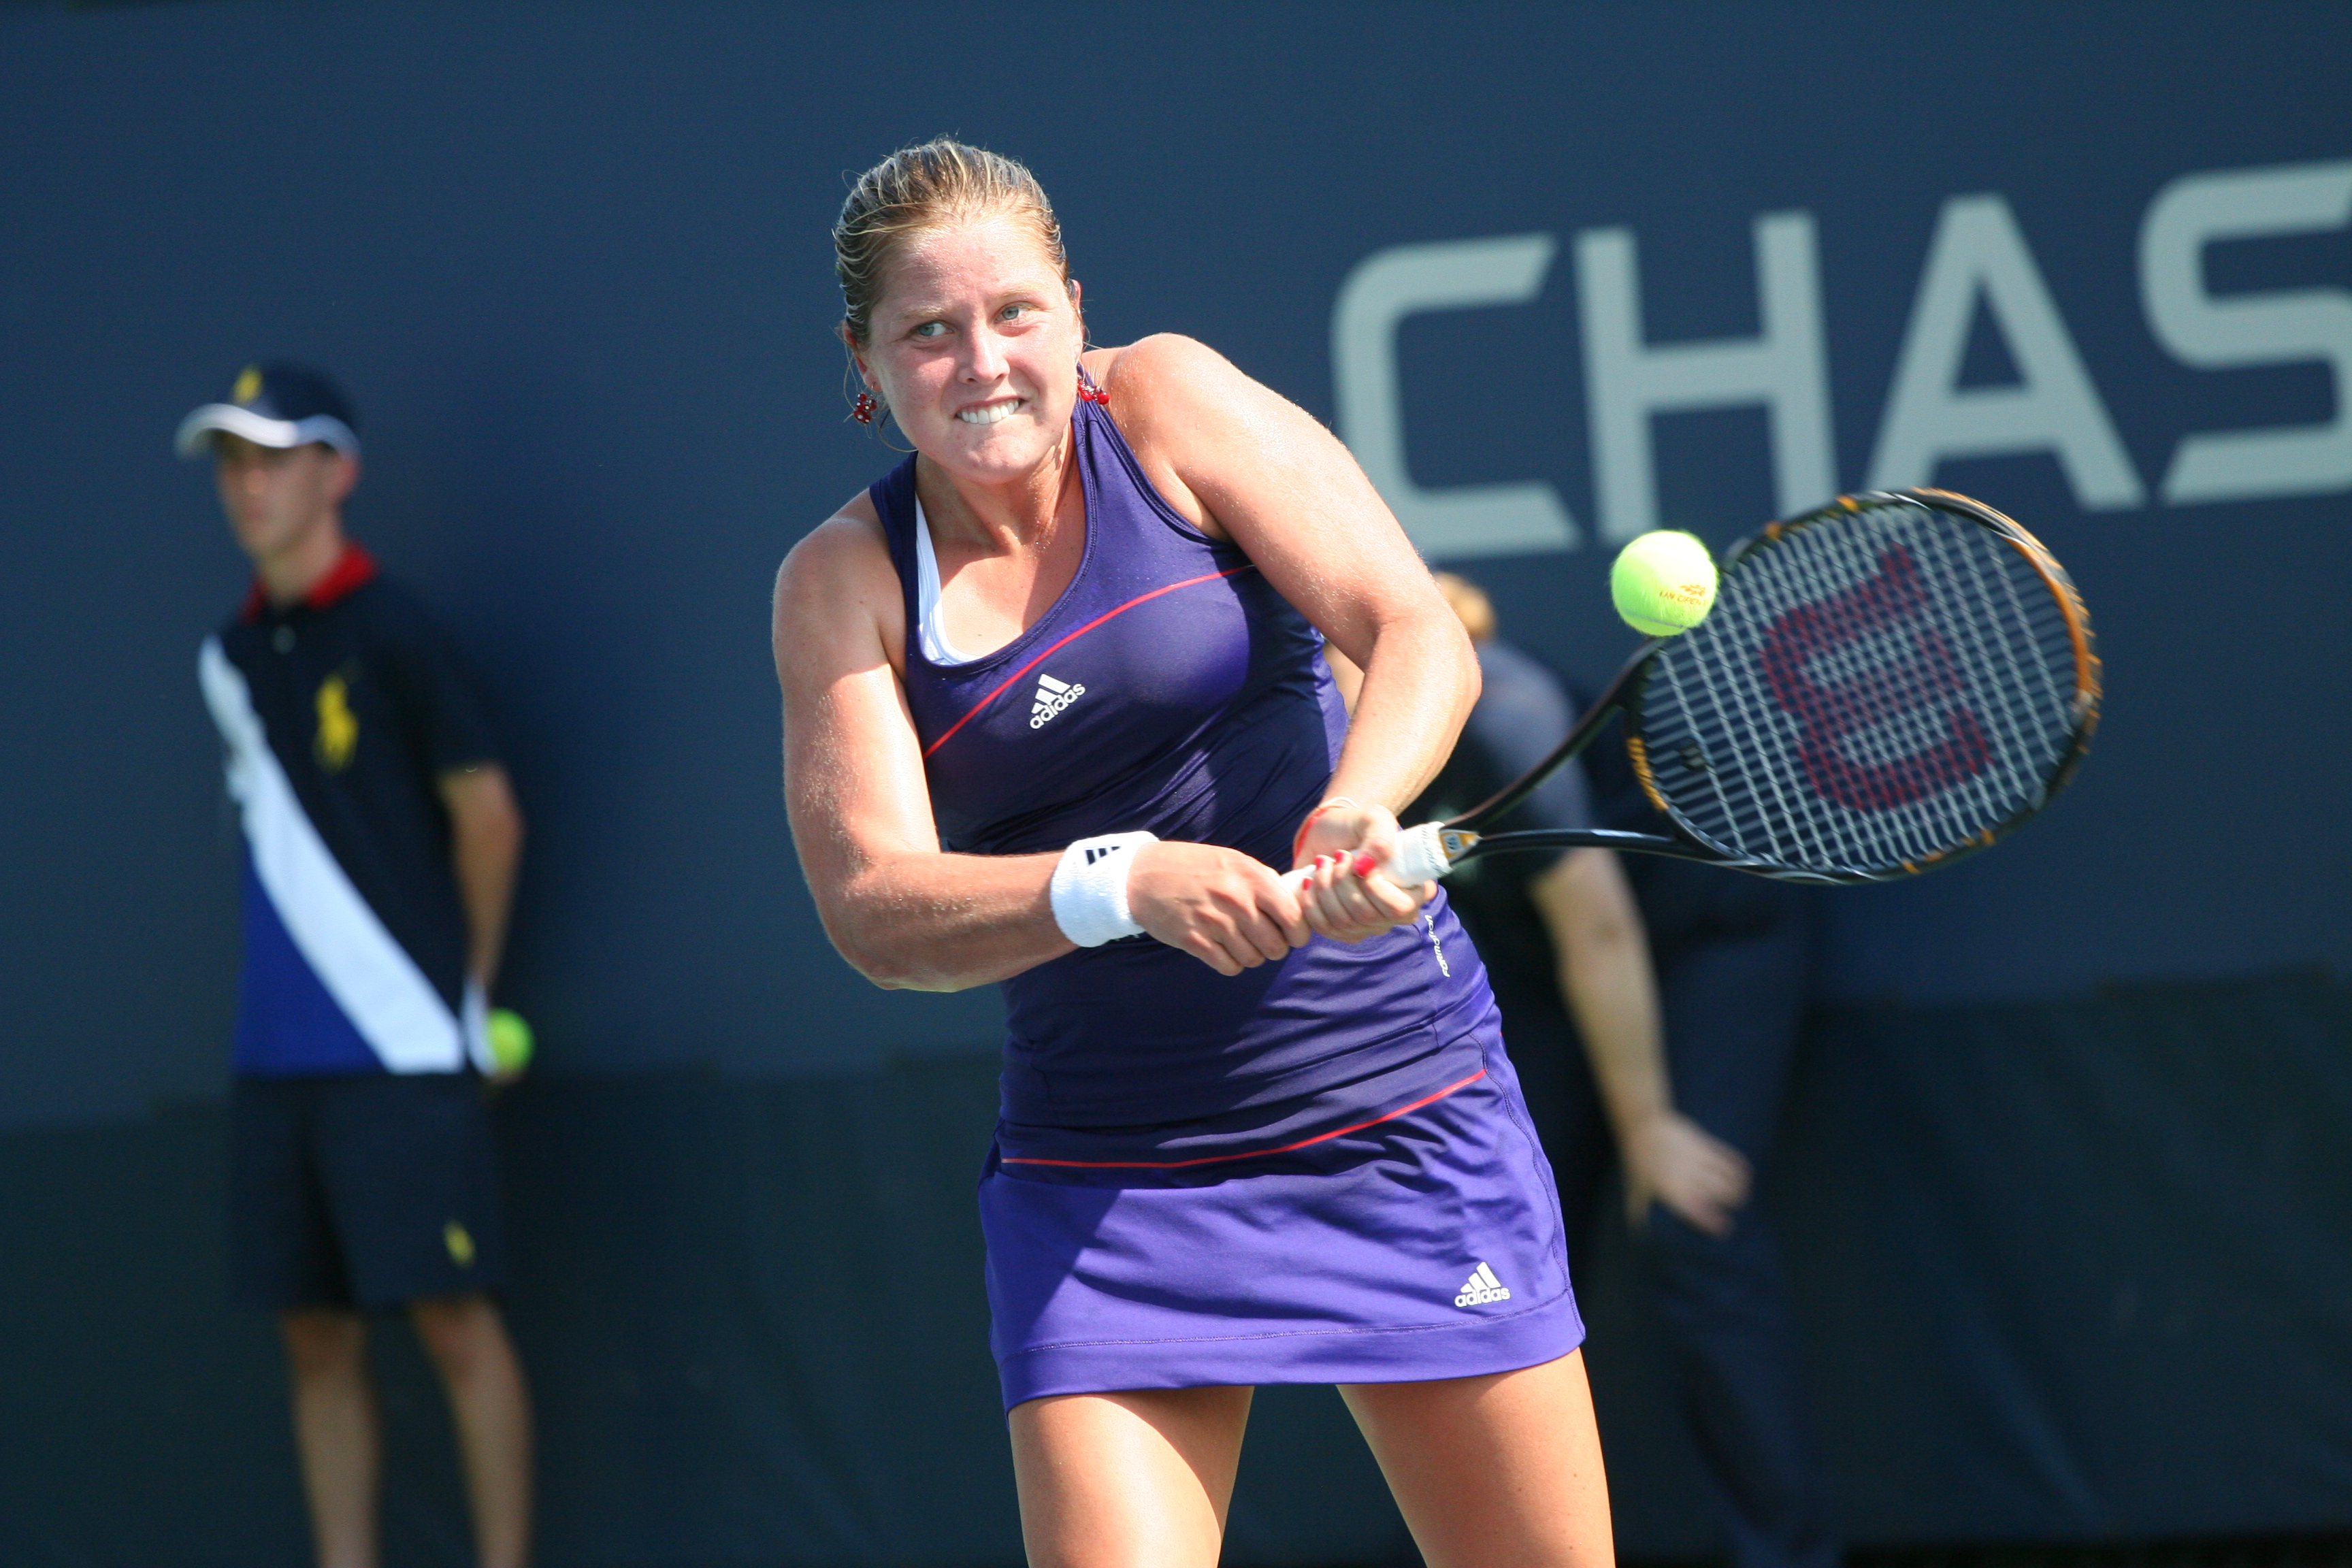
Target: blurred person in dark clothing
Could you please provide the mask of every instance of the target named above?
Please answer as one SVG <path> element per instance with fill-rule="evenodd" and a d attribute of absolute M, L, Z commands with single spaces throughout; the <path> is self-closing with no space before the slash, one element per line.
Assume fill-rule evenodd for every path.
<path fill-rule="evenodd" d="M 1809 892 L 1788 885 L 1677 860 L 1586 848 L 1473 860 L 1447 880 L 1451 900 L 1485 960 L 1505 1019 L 1505 1034 L 1559 1185 L 1573 1263 L 1589 1258 L 1612 1144 L 1620 1156 L 1629 1218 L 1675 1370 L 1684 1418 L 1704 1458 L 1738 1568 L 1826 1568 L 1840 1557 L 1803 1396 L 1789 1292 L 1771 1228 L 1753 1200 L 1754 1179 L 1769 1158 L 1803 1004 L 1811 951 Z M 1496 637 L 1493 607 L 1475 584 L 1443 573 L 1439 580 L 1475 643 L 1485 689 L 1449 763 L 1403 820 L 1444 818 L 1472 807 L 1540 761 L 1570 730 L 1577 710 L 1559 680 L 1536 660 Z M 1495 830 L 1598 826 L 1663 832 L 1613 736 L 1558 774 Z"/>
<path fill-rule="evenodd" d="M 320 1568 L 371 1568 L 377 1563 L 383 1434 L 366 1351 L 369 1312 L 404 1309 L 441 1379 L 454 1418 L 482 1568 L 521 1568 L 529 1554 L 532 1446 L 529 1392 L 497 1300 L 507 1263 L 483 1076 L 496 1071 L 486 1032 L 488 1001 L 505 937 L 523 828 L 493 732 L 455 644 L 423 603 L 343 532 L 342 506 L 360 476 L 356 420 L 338 387 L 317 371 L 278 363 L 247 366 L 224 401 L 199 406 L 180 427 L 182 455 L 209 458 L 233 536 L 256 570 L 243 605 L 202 647 L 199 679 L 226 745 L 226 781 L 245 828 L 244 957 L 235 1041 L 232 1148 L 231 1276 L 241 1300 L 276 1314 L 289 1361 L 297 1446 Z"/>

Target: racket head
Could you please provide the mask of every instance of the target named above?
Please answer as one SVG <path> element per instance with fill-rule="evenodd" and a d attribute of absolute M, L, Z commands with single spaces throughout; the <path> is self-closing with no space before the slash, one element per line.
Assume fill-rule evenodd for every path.
<path fill-rule="evenodd" d="M 2101 676 L 2087 615 L 2069 576 L 2032 534 L 1993 509 L 1951 492 L 1923 489 L 1858 494 L 1769 528 L 1726 552 L 1717 605 L 1699 627 L 1662 643 L 1644 661 L 1625 701 L 1628 750 L 1644 792 L 1681 834 L 1727 862 L 1783 879 L 1846 884 L 1895 879 L 1937 867 L 1998 841 L 2054 799 L 2078 767 L 2098 720 Z"/>

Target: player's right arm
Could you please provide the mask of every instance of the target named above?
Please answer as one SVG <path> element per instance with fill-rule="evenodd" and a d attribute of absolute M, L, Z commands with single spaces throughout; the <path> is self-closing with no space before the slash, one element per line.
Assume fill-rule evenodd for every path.
<path fill-rule="evenodd" d="M 863 495 L 795 546 L 779 572 L 773 600 L 773 652 L 783 700 L 785 799 L 803 869 L 828 936 L 852 967 L 883 987 L 950 992 L 1001 980 L 1074 950 L 1054 919 L 1049 889 L 1058 854 L 980 857 L 941 851 L 919 742 L 898 668 L 906 627 L 900 584 L 872 504 Z M 1211 846 L 1163 842 L 1139 849 L 1128 889 L 1132 911 L 1150 933 L 1228 974 L 1284 955 L 1308 938 L 1295 899 L 1272 870 L 1247 855 Z"/>
<path fill-rule="evenodd" d="M 1748 1194 L 1750 1175 L 1746 1158 L 1676 1110 L 1665 1059 L 1654 970 L 1639 910 L 1615 855 L 1605 848 L 1571 849 L 1528 885 L 1529 894 L 1553 942 L 1562 996 L 1574 1018 L 1620 1147 L 1630 1217 L 1638 1226 L 1654 1201 L 1663 1204 L 1697 1229 L 1718 1237 L 1728 1235 Z"/>

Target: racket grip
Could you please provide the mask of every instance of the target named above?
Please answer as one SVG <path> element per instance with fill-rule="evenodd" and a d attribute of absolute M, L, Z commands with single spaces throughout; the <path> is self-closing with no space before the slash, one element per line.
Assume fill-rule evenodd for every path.
<path fill-rule="evenodd" d="M 1431 822 L 1402 831 L 1399 836 L 1395 856 L 1377 868 L 1379 873 L 1400 886 L 1409 887 L 1444 878 L 1451 867 L 1440 838 L 1441 824 Z M 1304 887 L 1313 875 L 1312 868 L 1303 868 L 1286 874 L 1285 879 L 1296 890 Z"/>
<path fill-rule="evenodd" d="M 1402 831 L 1399 836 L 1397 852 L 1391 863 L 1381 869 L 1400 885 L 1411 886 L 1444 878 L 1451 866 L 1441 839 L 1441 825 L 1431 821 Z"/>

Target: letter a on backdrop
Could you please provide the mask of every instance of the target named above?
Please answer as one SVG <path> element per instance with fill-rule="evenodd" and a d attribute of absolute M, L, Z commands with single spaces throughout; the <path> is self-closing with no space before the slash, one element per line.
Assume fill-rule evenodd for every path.
<path fill-rule="evenodd" d="M 2144 490 L 2005 201 L 1996 194 L 1952 197 L 1943 207 L 1907 327 L 1868 480 L 1871 489 L 1895 489 L 1930 484 L 1945 458 L 2054 452 L 2078 502 L 2086 510 L 2134 508 L 2143 504 Z M 1961 388 L 1958 384 L 1977 301 L 1980 297 L 2021 376 L 2014 385 Z"/>

